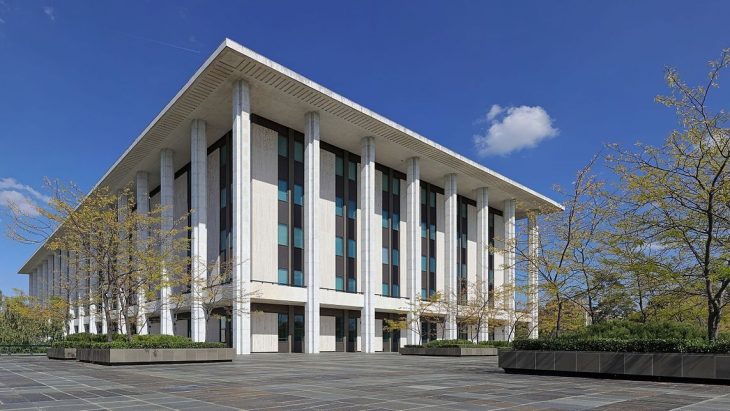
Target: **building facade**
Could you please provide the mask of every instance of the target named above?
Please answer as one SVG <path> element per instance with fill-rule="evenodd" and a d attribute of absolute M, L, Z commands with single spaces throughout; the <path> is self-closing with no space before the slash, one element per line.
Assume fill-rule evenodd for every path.
<path fill-rule="evenodd" d="M 400 346 L 434 338 L 468 337 L 481 332 L 481 338 L 504 339 L 512 335 L 509 325 L 486 325 L 479 330 L 460 326 L 458 313 L 447 310 L 435 313 L 445 320 L 394 331 L 384 326 L 386 320 L 413 316 L 415 302 L 439 293 L 449 298 L 469 298 L 465 284 L 482 283 L 488 292 L 515 282 L 514 250 L 496 254 L 492 248 L 514 243 L 516 219 L 527 218 L 533 210 L 560 210 L 559 204 L 352 102 L 230 40 L 226 39 L 94 187 L 119 188 L 134 184 L 138 212 L 147 212 L 160 204 L 168 209 L 163 225 L 189 214 L 191 269 L 204 274 L 228 261 L 235 261 L 230 277 L 223 284 L 231 295 L 249 296 L 224 300 L 208 322 L 192 292 L 188 306 L 173 318 L 165 303 L 140 314 L 148 319 L 136 332 L 187 335 L 197 341 L 224 341 L 241 354 L 255 352 L 396 351 Z M 40 248 L 19 271 L 29 276 L 29 294 L 43 300 L 60 292 L 61 278 L 72 276 L 71 253 Z M 71 332 L 103 332 L 116 325 L 107 323 L 81 286 L 75 291 Z M 529 237 L 536 253 L 537 226 L 530 217 Z M 536 331 L 537 308 L 527 316 Z M 499 303 L 514 307 L 514 293 Z M 162 302 L 172 293 L 181 290 L 164 290 L 159 295 Z M 530 272 L 530 284 L 537 285 L 537 274 Z M 513 311 L 506 309 L 504 324 L 514 324 L 507 319 Z"/>

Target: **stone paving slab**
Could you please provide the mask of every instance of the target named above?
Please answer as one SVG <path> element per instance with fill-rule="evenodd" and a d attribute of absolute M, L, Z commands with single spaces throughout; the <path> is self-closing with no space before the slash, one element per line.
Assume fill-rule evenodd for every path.
<path fill-rule="evenodd" d="M 0 357 L 0 409 L 94 410 L 98 409 L 205 410 L 236 409 L 265 410 L 391 410 L 423 409 L 494 410 L 500 409 L 521 410 L 668 410 L 672 409 L 695 410 L 730 409 L 730 386 L 505 374 L 497 365 L 494 357 L 424 357 L 387 354 L 332 353 L 315 355 L 279 354 L 257 354 L 237 358 L 233 363 L 173 364 L 110 367 L 85 363 L 52 361 L 42 357 Z"/>

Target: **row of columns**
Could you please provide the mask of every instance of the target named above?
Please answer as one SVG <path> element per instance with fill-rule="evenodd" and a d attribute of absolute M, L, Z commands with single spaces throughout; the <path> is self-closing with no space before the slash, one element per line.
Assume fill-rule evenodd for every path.
<path fill-rule="evenodd" d="M 241 80 L 233 83 L 232 116 L 233 185 L 232 192 L 233 218 L 232 236 L 233 260 L 233 344 L 237 354 L 250 353 L 251 214 L 251 150 L 250 91 L 247 83 Z M 308 112 L 304 119 L 304 275 L 306 279 L 307 299 L 305 306 L 305 351 L 310 354 L 319 352 L 319 241 L 316 233 L 320 177 L 320 139 L 319 116 L 318 112 Z M 206 327 L 201 298 L 207 273 L 207 151 L 206 122 L 196 118 L 191 124 L 191 251 L 193 280 L 191 286 L 191 335 L 194 341 L 205 341 Z M 362 228 L 359 262 L 363 280 L 364 305 L 362 311 L 362 351 L 374 352 L 375 324 L 375 297 L 378 279 L 375 258 L 376 219 L 375 200 L 375 138 L 366 136 L 361 143 L 360 189 Z M 421 237 L 420 160 L 415 157 L 407 159 L 407 246 L 406 279 L 407 296 L 413 302 L 417 301 L 421 287 Z M 458 260 L 458 191 L 456 174 L 449 174 L 444 178 L 445 197 L 446 295 L 455 295 L 457 290 Z M 174 152 L 166 147 L 160 151 L 160 204 L 163 209 L 161 230 L 172 230 L 174 221 L 173 209 L 174 193 Z M 489 233 L 488 226 L 488 187 L 477 189 L 477 272 L 484 277 L 481 282 L 487 287 Z M 58 264 L 57 255 L 43 262 L 32 277 L 31 286 L 35 295 L 51 294 L 55 283 L 48 274 Z M 149 213 L 149 194 L 148 173 L 141 171 L 136 174 L 137 213 Z M 173 334 L 173 325 L 169 304 L 170 288 L 161 289 L 160 316 L 162 334 Z M 504 204 L 505 231 L 506 243 L 514 246 L 515 200 L 507 200 Z M 505 284 L 514 284 L 514 249 L 506 255 Z M 446 318 L 447 338 L 457 338 L 456 318 L 450 314 Z M 138 323 L 143 325 L 140 333 L 147 333 L 144 296 L 140 296 Z M 537 226 L 530 219 L 530 252 L 536 252 Z M 531 297 L 536 301 L 537 276 L 535 270 L 530 270 Z M 95 308 L 92 300 L 89 315 L 89 332 L 96 332 Z M 415 330 L 408 329 L 407 336 L 408 344 L 419 344 L 420 337 Z M 531 312 L 531 322 L 537 323 L 537 303 Z M 514 293 L 504 301 L 514 307 Z M 485 326 L 480 332 L 485 340 L 487 330 Z M 139 238 L 144 239 L 147 234 L 139 232 Z"/>

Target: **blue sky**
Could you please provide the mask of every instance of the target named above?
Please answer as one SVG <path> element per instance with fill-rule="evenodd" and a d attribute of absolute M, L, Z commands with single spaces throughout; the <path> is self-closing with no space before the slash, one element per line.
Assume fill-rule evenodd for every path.
<path fill-rule="evenodd" d="M 692 83 L 705 79 L 705 62 L 718 56 L 723 47 L 730 47 L 730 2 L 619 1 L 615 2 L 474 1 L 368 2 L 297 2 L 199 1 L 81 2 L 0 0 L 0 213 L 3 199 L 23 197 L 26 201 L 43 201 L 42 180 L 44 176 L 75 182 L 89 189 L 226 36 L 385 116 L 550 196 L 553 184 L 569 185 L 575 171 L 608 141 L 629 145 L 638 140 L 658 144 L 676 124 L 673 113 L 653 102 L 656 94 L 664 92 L 663 68 L 675 65 Z M 14 274 L 36 247 L 17 244 L 3 236 L 0 240 L 0 290 L 27 287 L 27 277 Z M 0 214 L 3 228 L 8 218 Z"/>

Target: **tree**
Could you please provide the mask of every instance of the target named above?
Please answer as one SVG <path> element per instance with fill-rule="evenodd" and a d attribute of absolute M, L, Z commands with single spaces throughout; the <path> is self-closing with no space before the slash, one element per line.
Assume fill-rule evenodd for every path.
<path fill-rule="evenodd" d="M 540 232 L 536 247 L 538 252 L 533 254 L 525 245 L 515 244 L 516 264 L 525 269 L 531 268 L 537 271 L 540 282 L 541 298 L 552 303 L 548 306 L 543 305 L 543 315 L 546 307 L 556 311 L 550 315 L 554 320 L 550 322 L 554 327 L 548 331 L 550 336 L 557 337 L 561 335 L 564 312 L 567 304 L 582 306 L 590 316 L 594 316 L 597 301 L 606 284 L 606 279 L 598 266 L 601 243 L 601 237 L 611 209 L 611 204 L 602 197 L 603 184 L 592 174 L 592 168 L 597 158 L 595 155 L 586 165 L 578 171 L 570 191 L 565 191 L 560 185 L 554 188 L 563 198 L 564 212 L 560 213 L 537 213 L 541 215 Z"/>
<path fill-rule="evenodd" d="M 126 330 L 127 339 L 131 340 L 131 326 L 136 319 L 133 314 L 138 294 L 157 299 L 158 292 L 171 285 L 168 274 L 186 271 L 189 265 L 186 215 L 167 228 L 162 223 L 171 211 L 159 206 L 145 214 L 135 212 L 134 197 L 129 187 L 113 193 L 108 187 L 98 187 L 86 196 L 76 186 L 47 181 L 47 187 L 54 193 L 47 207 L 37 207 L 31 212 L 11 205 L 12 222 L 10 226 L 10 237 L 25 243 L 44 243 L 48 250 L 61 250 L 73 253 L 78 264 L 74 280 L 68 284 L 91 281 L 98 286 L 89 297 L 94 301 L 101 301 L 103 314 L 108 324 L 113 324 L 113 306 L 117 306 L 116 313 L 119 317 L 119 326 Z M 108 328 L 107 339 L 112 341 L 112 327 Z"/>
<path fill-rule="evenodd" d="M 667 68 L 665 78 L 671 94 L 655 98 L 658 102 L 674 109 L 679 121 L 679 128 L 670 134 L 661 147 L 639 144 L 637 151 L 614 147 L 618 154 L 613 166 L 621 179 L 626 210 L 631 217 L 633 233 L 665 249 L 664 258 L 670 259 L 681 279 L 680 284 L 685 295 L 702 297 L 707 307 L 707 340 L 716 340 L 723 311 L 728 302 L 727 289 L 730 284 L 730 172 L 728 168 L 730 160 L 730 131 L 728 127 L 728 114 L 723 110 L 710 110 L 711 93 L 719 87 L 719 75 L 730 63 L 730 49 L 723 51 L 719 59 L 711 62 L 707 83 L 699 87 L 691 87 L 683 82 L 675 69 Z"/>

